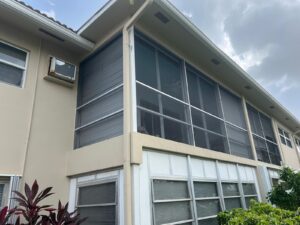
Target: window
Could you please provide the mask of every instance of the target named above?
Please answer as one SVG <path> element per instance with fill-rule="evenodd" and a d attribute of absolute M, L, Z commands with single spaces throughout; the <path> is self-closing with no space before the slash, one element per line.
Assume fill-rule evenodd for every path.
<path fill-rule="evenodd" d="M 248 104 L 247 107 L 251 128 L 257 154 L 258 160 L 261 161 L 278 165 L 280 165 L 281 161 L 281 158 L 278 147 L 276 142 L 271 119 L 264 115 Z"/>
<path fill-rule="evenodd" d="M 292 142 L 290 136 L 290 134 L 283 129 L 282 128 L 278 128 L 279 133 L 282 144 L 286 145 L 291 148 L 292 148 Z"/>
<path fill-rule="evenodd" d="M 190 194 L 187 181 L 158 180 L 153 180 L 152 184 L 153 186 L 153 204 L 154 224 L 157 225 L 173 223 L 180 224 L 192 224 L 193 218 L 192 214 L 191 199 L 192 201 Z"/>
<path fill-rule="evenodd" d="M 136 77 L 137 119 L 137 128 L 138 132 L 188 144 L 193 144 L 196 146 L 248 158 L 252 158 L 250 143 L 243 110 L 241 98 L 238 97 L 221 87 L 201 72 L 188 65 L 183 61 L 154 43 L 153 43 L 138 33 L 135 37 Z"/>
<path fill-rule="evenodd" d="M 222 211 L 221 200 L 224 200 L 225 206 L 222 210 L 229 210 L 236 208 L 249 208 L 251 199 L 258 200 L 258 198 L 255 183 L 224 182 L 216 181 L 192 180 L 193 186 L 191 191 L 187 181 L 175 180 L 153 179 L 152 182 L 152 200 L 154 224 L 156 225 L 167 224 L 192 224 L 193 221 L 197 220 L 200 225 L 218 225 L 217 214 Z M 220 197 L 218 183 L 220 183 L 223 191 L 223 197 Z M 244 201 L 244 207 L 242 201 Z"/>
<path fill-rule="evenodd" d="M 24 51 L 10 45 L 0 42 L 0 82 L 2 82 L 16 86 L 21 87 L 23 86 L 27 60 L 27 53 Z"/>
<path fill-rule="evenodd" d="M 198 224 L 203 225 L 201 224 L 206 224 L 217 225 L 217 217 L 216 219 L 217 214 L 221 211 L 220 198 L 218 193 L 217 184 L 216 182 L 205 182 L 195 181 L 193 183 L 194 185 L 194 189 L 196 205 Z"/>
<path fill-rule="evenodd" d="M 94 224 L 103 225 L 113 225 L 117 224 L 116 216 L 117 212 L 117 185 L 116 180 L 112 182 L 103 183 L 86 186 L 78 186 L 77 208 L 79 213 L 81 217 L 85 217 L 89 218 L 83 223 L 86 225 L 96 225 Z"/>
<path fill-rule="evenodd" d="M 246 208 L 249 208 L 251 200 L 256 200 L 257 202 L 258 198 L 255 185 L 254 183 L 243 183 L 242 186 L 243 187 L 243 191 L 245 199 Z"/>
<path fill-rule="evenodd" d="M 240 190 L 239 192 L 238 183 L 222 183 L 222 187 L 223 191 L 225 206 L 226 210 L 230 210 L 234 208 L 242 208 Z"/>
<path fill-rule="evenodd" d="M 9 184 L 9 180 L 5 178 L 1 178 L 0 176 L 0 209 L 6 205 L 7 205 L 8 201 Z"/>
<path fill-rule="evenodd" d="M 80 64 L 78 88 L 78 95 L 76 119 L 75 138 L 75 148 L 79 148 L 88 145 L 114 137 L 121 135 L 123 132 L 123 77 L 122 73 L 123 69 L 122 62 L 122 38 L 118 37 L 106 46 L 86 60 Z"/>

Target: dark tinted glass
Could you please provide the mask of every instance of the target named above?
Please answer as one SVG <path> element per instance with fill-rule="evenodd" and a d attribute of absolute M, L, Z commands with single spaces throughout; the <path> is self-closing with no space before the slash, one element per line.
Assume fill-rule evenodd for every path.
<path fill-rule="evenodd" d="M 236 208 L 242 208 L 241 201 L 241 199 L 239 198 L 229 198 L 225 199 L 225 206 L 226 210 L 230 210 Z"/>
<path fill-rule="evenodd" d="M 271 119 L 262 114 L 260 114 L 260 116 L 263 128 L 264 135 L 266 139 L 271 141 L 276 142 L 273 130 L 272 122 Z"/>
<path fill-rule="evenodd" d="M 90 186 L 82 187 L 79 188 L 78 205 L 87 205 L 96 204 L 113 203 L 115 202 L 115 198 L 116 188 L 115 182 L 111 182 L 113 183 L 108 183 Z"/>
<path fill-rule="evenodd" d="M 154 111 L 159 112 L 159 108 L 158 95 L 155 91 L 149 89 L 141 85 L 137 84 L 137 105 Z"/>
<path fill-rule="evenodd" d="M 217 151 L 222 152 L 228 153 L 228 146 L 226 138 L 222 136 L 210 133 L 208 133 L 209 149 Z"/>
<path fill-rule="evenodd" d="M 83 225 L 115 225 L 116 223 L 116 207 L 114 206 L 108 206 L 102 207 L 104 206 L 100 207 L 93 207 L 79 208 L 78 210 L 78 214 L 79 212 L 81 218 L 87 218 L 87 220 L 83 222 Z"/>
<path fill-rule="evenodd" d="M 141 82 L 155 88 L 157 88 L 157 75 L 156 66 L 155 49 L 143 41 L 136 37 L 135 46 L 135 56 L 136 64 L 135 62 L 136 68 L 136 79 Z"/>
<path fill-rule="evenodd" d="M 161 124 L 160 117 L 154 114 L 138 109 L 138 132 L 155 136 L 159 137 L 163 137 L 161 135 Z"/>
<path fill-rule="evenodd" d="M 162 100 L 163 112 L 163 114 L 179 120 L 186 121 L 187 119 L 186 120 L 187 109 L 185 105 L 179 102 L 168 97 L 162 96 L 161 95 Z"/>
<path fill-rule="evenodd" d="M 238 187 L 238 184 L 236 183 L 222 183 L 223 192 L 224 196 L 238 196 L 240 195 Z"/>
<path fill-rule="evenodd" d="M 244 114 L 242 104 L 242 102 L 240 98 L 234 95 L 228 91 L 222 88 L 220 88 L 221 93 L 221 97 L 224 113 L 225 120 L 240 127 L 245 128 L 246 128 L 246 126 Z"/>
<path fill-rule="evenodd" d="M 180 181 L 162 180 L 153 180 L 154 195 L 154 199 L 157 200 L 163 200 L 180 199 L 184 199 L 189 198 L 189 194 L 188 185 L 186 181 Z"/>
<path fill-rule="evenodd" d="M 158 59 L 159 63 L 160 83 L 161 87 L 161 91 L 162 91 L 170 95 L 179 99 L 183 100 L 183 86 L 182 71 L 180 62 L 165 55 L 166 54 L 159 53 Z"/>
<path fill-rule="evenodd" d="M 221 117 L 220 101 L 218 93 L 217 85 L 216 84 L 205 79 L 200 79 L 200 85 L 202 96 L 203 106 L 203 110 L 217 116 Z"/>
<path fill-rule="evenodd" d="M 218 133 L 224 135 L 225 133 L 225 125 L 223 121 L 214 117 L 210 116 L 206 114 L 205 117 L 206 124 L 207 130 L 214 131 L 212 132 Z"/>
<path fill-rule="evenodd" d="M 6 44 L 0 42 L 0 59 L 10 63 L 15 64 L 22 67 L 25 67 L 26 61 L 26 56 L 27 56 L 26 52 L 23 51 Z"/>
<path fill-rule="evenodd" d="M 192 108 L 191 110 L 192 114 L 192 116 L 193 124 L 199 127 L 204 128 L 204 123 L 205 117 L 204 113 L 203 113 L 198 110 Z"/>
<path fill-rule="evenodd" d="M 244 183 L 243 185 L 242 183 L 244 194 L 245 195 L 256 195 L 256 191 L 255 184 L 251 183 Z"/>
<path fill-rule="evenodd" d="M 202 200 L 196 201 L 197 212 L 197 216 L 200 217 L 204 217 L 216 215 L 221 211 L 220 206 L 219 200 L 217 199 L 213 199 L 215 200 Z"/>
<path fill-rule="evenodd" d="M 0 82 L 2 82 L 10 84 L 17 86 L 21 86 L 22 84 L 23 75 L 24 71 L 21 69 L 8 65 L 5 64 L 0 62 Z"/>
<path fill-rule="evenodd" d="M 165 138 L 171 140 L 184 143 L 189 144 L 189 140 L 190 130 L 189 126 L 172 120 L 164 118 L 164 128 Z"/>
<path fill-rule="evenodd" d="M 182 202 L 177 202 L 159 203 L 155 204 L 154 208 L 155 216 L 155 225 L 167 224 L 192 219 L 191 208 L 190 202 L 189 201 L 186 201 Z"/>
<path fill-rule="evenodd" d="M 202 99 L 201 95 L 199 82 L 198 79 L 198 75 L 195 73 L 189 70 L 187 70 L 188 88 L 190 101 L 191 105 L 193 105 L 201 109 L 203 108 L 202 105 Z"/>
<path fill-rule="evenodd" d="M 269 163 L 270 161 L 270 160 L 266 144 L 266 141 L 262 139 L 255 136 L 253 136 L 254 141 L 257 154 L 258 160 L 261 161 Z"/>
<path fill-rule="evenodd" d="M 197 198 L 214 197 L 218 196 L 217 185 L 216 183 L 212 182 L 194 182 L 194 187 L 195 197 Z"/>
<path fill-rule="evenodd" d="M 208 138 L 206 138 L 206 132 L 200 129 L 196 128 L 194 128 L 194 132 L 195 144 L 196 146 L 204 148 L 208 148 L 208 146 L 207 142 Z"/>
<path fill-rule="evenodd" d="M 263 132 L 260 120 L 259 113 L 258 111 L 251 106 L 249 105 L 247 105 L 248 113 L 251 126 L 252 132 L 260 136 L 263 136 Z"/>

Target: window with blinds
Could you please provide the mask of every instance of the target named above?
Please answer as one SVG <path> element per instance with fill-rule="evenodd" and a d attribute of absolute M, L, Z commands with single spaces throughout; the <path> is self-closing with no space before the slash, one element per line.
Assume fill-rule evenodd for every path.
<path fill-rule="evenodd" d="M 22 87 L 24 82 L 24 78 L 27 64 L 27 52 L 24 51 L 9 44 L 0 41 L 0 82 L 6 83 L 12 85 L 19 87 Z"/>
<path fill-rule="evenodd" d="M 195 220 L 197 220 L 199 225 L 218 225 L 217 216 L 218 213 L 223 210 L 230 210 L 236 208 L 249 208 L 251 199 L 258 200 L 258 198 L 255 183 L 245 182 L 213 181 L 201 181 L 197 180 L 189 181 L 174 180 L 154 179 L 152 181 L 152 187 L 153 217 L 155 225 L 174 224 L 188 224 L 192 225 Z M 189 182 L 194 183 L 192 188 L 188 185 Z M 224 207 L 222 207 L 222 200 L 224 203 Z M 217 188 L 219 183 L 221 188 Z"/>
<path fill-rule="evenodd" d="M 110 182 L 92 185 L 84 186 L 78 186 L 77 208 L 79 213 L 82 218 L 87 217 L 87 219 L 84 223 L 84 225 L 114 225 L 118 224 L 117 221 L 117 205 L 118 207 L 117 198 L 117 189 L 116 187 L 117 185 L 115 181 L 114 182 Z"/>
<path fill-rule="evenodd" d="M 255 146 L 257 154 L 258 160 L 261 161 L 278 165 L 280 165 L 281 159 L 281 158 L 276 140 L 274 133 L 271 119 L 248 104 L 247 106 L 250 123 Z"/>
<path fill-rule="evenodd" d="M 176 224 L 188 224 L 192 225 L 193 218 L 192 213 L 192 199 L 189 190 L 187 181 L 158 180 L 153 180 L 152 184 L 153 186 L 153 205 L 154 223 L 155 225 L 168 224 L 172 224 L 176 221 Z"/>
<path fill-rule="evenodd" d="M 121 135 L 123 132 L 123 76 L 122 37 L 117 37 L 96 53 L 81 63 L 79 73 L 77 111 L 75 134 L 75 148 L 79 148 L 88 145 Z"/>

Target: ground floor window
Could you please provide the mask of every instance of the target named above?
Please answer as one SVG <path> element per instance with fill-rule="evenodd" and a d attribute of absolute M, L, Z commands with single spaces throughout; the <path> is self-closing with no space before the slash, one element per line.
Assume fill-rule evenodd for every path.
<path fill-rule="evenodd" d="M 116 185 L 116 181 L 108 181 L 103 183 L 93 184 L 89 184 L 79 187 L 78 188 L 78 196 L 77 205 L 78 211 L 81 217 L 86 217 L 88 218 L 85 223 L 85 225 L 115 225 L 116 223 L 117 204 Z"/>
<path fill-rule="evenodd" d="M 237 164 L 197 158 L 168 153 L 162 153 L 154 151 L 144 152 L 143 159 L 143 164 L 134 170 L 134 187 L 136 187 L 134 194 L 136 201 L 136 223 L 146 225 L 173 225 L 177 224 L 186 225 L 218 225 L 217 216 L 220 211 L 229 210 L 236 208 L 241 208 L 245 209 L 249 208 L 251 199 L 261 200 L 259 192 L 255 168 Z"/>
<path fill-rule="evenodd" d="M 0 208 L 2 208 L 7 205 L 8 205 L 9 195 L 9 187 L 10 179 L 8 178 L 1 178 L 0 176 Z"/>
<path fill-rule="evenodd" d="M 120 183 L 121 171 L 114 171 L 112 172 L 102 173 L 90 175 L 73 179 L 71 182 L 71 189 L 70 191 L 74 190 L 75 199 L 70 199 L 71 205 L 73 201 L 74 206 L 69 209 L 72 210 L 77 209 L 79 214 L 82 218 L 87 217 L 87 219 L 84 223 L 84 225 L 115 225 L 119 224 L 120 218 L 119 216 L 120 212 Z"/>

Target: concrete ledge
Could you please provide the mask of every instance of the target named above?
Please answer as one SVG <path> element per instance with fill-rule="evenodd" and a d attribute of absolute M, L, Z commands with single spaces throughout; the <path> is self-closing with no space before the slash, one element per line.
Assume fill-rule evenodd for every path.
<path fill-rule="evenodd" d="M 72 176 L 90 172 L 123 166 L 123 136 L 113 138 L 94 144 L 80 148 L 76 150 L 70 151 L 67 156 L 67 167 L 66 172 L 67 176 Z"/>
<path fill-rule="evenodd" d="M 222 161 L 242 164 L 252 166 L 265 166 L 276 169 L 280 169 L 279 166 L 248 159 L 224 153 L 214 151 L 202 148 L 197 147 L 190 145 L 168 140 L 161 138 L 143 134 L 139 133 L 132 133 L 131 136 L 132 152 L 131 159 L 133 164 L 142 164 L 142 153 L 143 149 L 150 149 L 160 151 L 171 152 L 179 154 L 188 155 L 204 158 L 218 160 Z"/>

